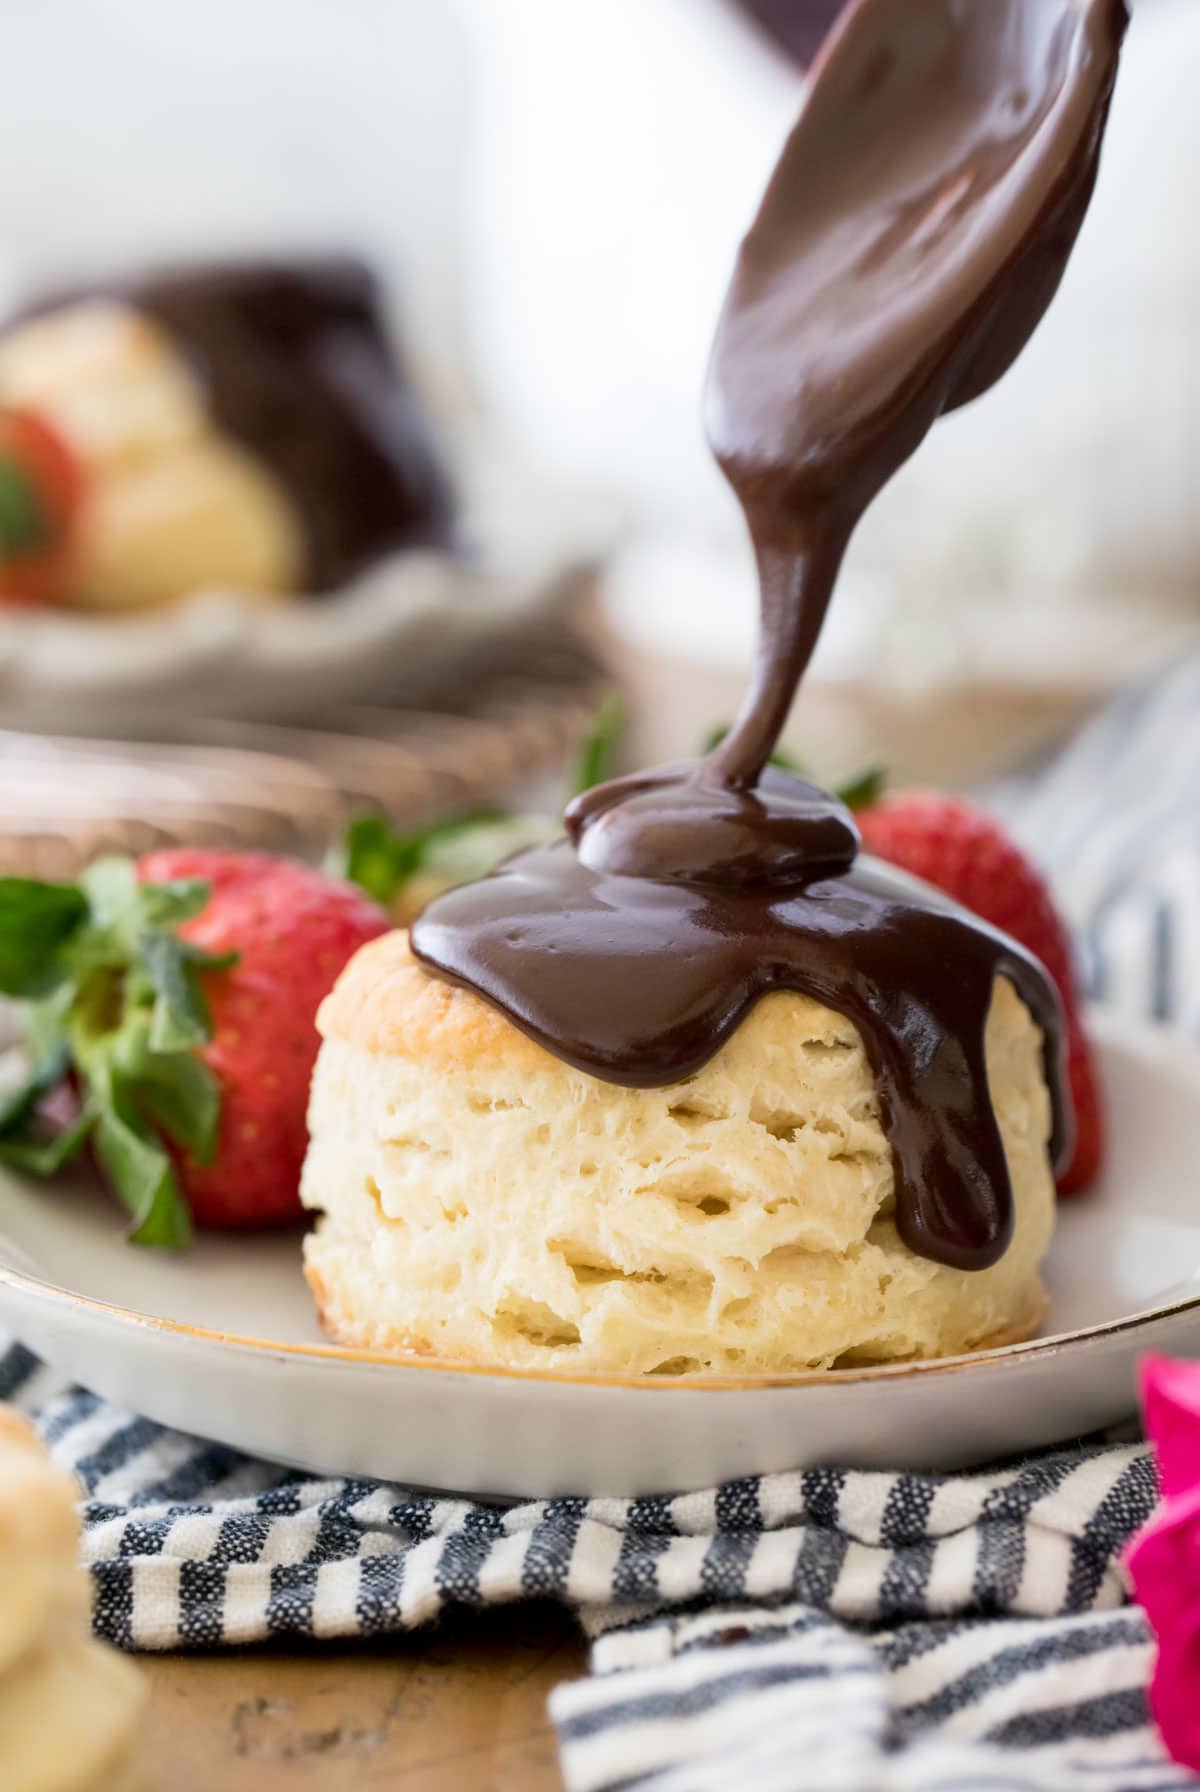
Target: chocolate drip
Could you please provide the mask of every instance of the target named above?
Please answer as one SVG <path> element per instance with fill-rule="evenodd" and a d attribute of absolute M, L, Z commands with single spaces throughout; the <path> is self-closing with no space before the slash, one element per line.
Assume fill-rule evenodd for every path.
<path fill-rule="evenodd" d="M 876 0 L 859 1 L 837 27 L 814 70 L 809 95 L 739 256 L 714 345 L 706 403 L 710 443 L 746 514 L 761 576 L 763 625 L 755 677 L 738 722 L 716 754 L 717 767 L 733 784 L 751 784 L 771 751 L 820 633 L 845 546 L 865 509 L 944 413 L 985 392 L 1016 358 L 1056 292 L 1091 197 L 1126 15 L 1121 0 Z"/>
<path fill-rule="evenodd" d="M 737 6 L 783 53 L 803 69 L 811 62 L 828 30 L 841 8 L 842 0 L 736 0 Z"/>
<path fill-rule="evenodd" d="M 38 301 L 31 313 L 90 297 L 117 297 L 154 316 L 167 330 L 199 373 L 216 423 L 267 461 L 296 503 L 307 538 L 309 582 L 316 591 L 337 587 L 389 551 L 420 546 L 448 546 L 453 534 L 453 497 L 427 421 L 383 328 L 376 284 L 365 266 L 350 258 L 326 257 L 306 260 L 199 265 L 70 289 Z"/>
<path fill-rule="evenodd" d="M 983 392 L 1011 363 L 1053 297 L 1090 198 L 1126 14 L 1113 0 L 854 0 L 815 65 L 804 107 L 741 251 L 713 350 L 707 406 L 710 443 L 743 506 L 755 547 L 763 599 L 760 649 L 750 689 L 731 734 L 698 766 L 663 768 L 590 791 L 567 812 L 569 842 L 518 856 L 490 878 L 437 899 L 413 927 L 413 950 L 430 969 L 473 988 L 559 1057 L 611 1082 L 660 1086 L 690 1075 L 711 1057 L 758 996 L 781 987 L 813 996 L 856 1022 L 871 1061 L 895 1162 L 897 1228 L 913 1251 L 961 1268 L 981 1269 L 1001 1257 L 1013 1232 L 1012 1190 L 988 1088 L 983 1040 L 996 977 L 1009 976 L 1043 1031 L 1057 1163 L 1070 1145 L 1060 1007 L 1048 974 L 1013 942 L 919 886 L 856 856 L 854 821 L 836 800 L 767 765 L 820 632 L 847 542 L 865 509 L 942 413 Z"/>
<path fill-rule="evenodd" d="M 468 983 L 553 1054 L 601 1079 L 633 1087 L 668 1085 L 694 1074 L 716 1052 L 759 996 L 781 989 L 802 992 L 851 1017 L 860 1030 L 877 1082 L 883 1121 L 895 1156 L 898 1229 L 913 1251 L 968 1269 L 996 1261 L 1010 1242 L 1013 1215 L 1004 1151 L 988 1092 L 983 1038 L 996 975 L 1009 976 L 1045 1033 L 1049 1076 L 1057 1086 L 1060 1027 L 1057 998 L 1041 967 L 1010 940 L 875 861 L 861 859 L 852 872 L 781 887 L 696 884 L 594 873 L 565 842 L 519 854 L 492 876 L 431 903 L 414 928 L 414 944 L 423 962 Z M 1061 1103 L 1056 1107 L 1055 1155 L 1069 1142 L 1069 1123 Z"/>

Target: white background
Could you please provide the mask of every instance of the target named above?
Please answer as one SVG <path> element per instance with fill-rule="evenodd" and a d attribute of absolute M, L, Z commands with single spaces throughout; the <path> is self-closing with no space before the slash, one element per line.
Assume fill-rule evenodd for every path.
<path fill-rule="evenodd" d="M 556 471 L 618 491 L 639 520 L 639 550 L 618 569 L 612 598 L 629 627 L 659 641 L 685 634 L 697 652 L 737 656 L 752 632 L 753 605 L 736 516 L 703 452 L 697 400 L 710 328 L 738 234 L 797 102 L 798 78 L 716 0 L 40 0 L 0 0 L 0 300 L 47 276 L 205 251 L 337 245 L 360 248 L 393 280 L 428 383 L 445 396 L 477 391 L 500 428 Z M 991 651 L 964 639 L 964 616 L 997 612 L 1027 661 L 1114 653 L 1107 622 L 1152 635 L 1162 619 L 1197 614 L 1200 585 L 1200 110 L 1193 102 L 1200 43 L 1199 0 L 1140 0 L 1094 215 L 1057 308 L 1020 367 L 986 403 L 943 426 L 862 533 L 838 619 L 844 653 L 888 668 Z M 1029 645 L 1007 626 L 1015 614 L 1029 623 Z"/>

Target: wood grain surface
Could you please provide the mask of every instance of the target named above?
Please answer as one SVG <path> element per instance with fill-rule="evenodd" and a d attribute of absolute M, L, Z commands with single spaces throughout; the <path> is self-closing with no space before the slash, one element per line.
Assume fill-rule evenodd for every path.
<path fill-rule="evenodd" d="M 562 1782 L 545 1700 L 555 1684 L 584 1672 L 584 1645 L 577 1627 L 560 1610 L 516 1606 L 504 1611 L 462 1616 L 435 1628 L 361 1647 L 310 1649 L 301 1654 L 260 1650 L 195 1657 L 141 1658 L 152 1688 L 145 1747 L 154 1792 L 352 1792 L 397 1787 L 406 1792 L 561 1792 Z"/>

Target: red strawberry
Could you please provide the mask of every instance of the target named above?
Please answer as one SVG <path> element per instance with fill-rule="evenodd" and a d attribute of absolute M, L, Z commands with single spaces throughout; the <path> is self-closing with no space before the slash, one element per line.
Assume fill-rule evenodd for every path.
<path fill-rule="evenodd" d="M 70 532 L 83 495 L 83 471 L 68 444 L 46 419 L 32 410 L 0 409 L 0 603 L 36 603 L 61 598 L 69 572 Z"/>
<path fill-rule="evenodd" d="M 188 1243 L 192 1224 L 238 1227 L 279 1223 L 299 1215 L 298 1186 L 305 1149 L 308 1086 L 319 1043 L 314 1023 L 318 1005 L 358 946 L 387 930 L 388 918 L 360 889 L 303 866 L 260 854 L 183 850 L 156 852 L 140 862 L 104 858 L 88 868 L 77 886 L 0 878 L 0 993 L 22 1001 L 29 1071 L 23 1084 L 0 1097 L 0 1160 L 45 1177 L 87 1148 L 131 1217 L 134 1242 L 176 1248 Z M 74 1096 L 67 1109 L 57 1099 L 66 1089 Z"/>
<path fill-rule="evenodd" d="M 856 814 L 866 850 L 935 886 L 1018 941 L 1044 964 L 1057 986 L 1066 1009 L 1069 1082 L 1075 1110 L 1077 1135 L 1072 1159 L 1059 1179 L 1059 1193 L 1070 1194 L 1087 1186 L 1099 1172 L 1104 1158 L 1105 1126 L 1098 1072 L 1082 1022 L 1081 1001 L 1070 935 L 1056 909 L 1044 879 L 996 821 L 959 800 L 934 793 L 913 792 L 892 796 Z"/>
<path fill-rule="evenodd" d="M 291 1220 L 299 1214 L 298 1184 L 307 1143 L 306 1114 L 309 1085 L 319 1043 L 314 1024 L 317 1008 L 358 946 L 387 930 L 388 918 L 358 888 L 300 864 L 260 854 L 180 849 L 155 852 L 138 862 L 138 878 L 151 884 L 203 878 L 212 888 L 205 909 L 177 929 L 180 937 L 215 954 L 238 953 L 237 963 L 203 978 L 212 1018 L 212 1039 L 197 1049 L 221 1085 L 221 1106 L 215 1158 L 207 1164 L 173 1148 L 183 1194 L 198 1225 L 242 1228 Z"/>

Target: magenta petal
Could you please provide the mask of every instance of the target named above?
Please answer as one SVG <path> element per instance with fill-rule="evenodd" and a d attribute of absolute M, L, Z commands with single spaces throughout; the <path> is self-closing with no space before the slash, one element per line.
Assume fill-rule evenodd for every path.
<path fill-rule="evenodd" d="M 1166 1501 L 1130 1544 L 1125 1556 L 1139 1602 L 1145 1609 L 1155 1632 L 1160 1636 L 1190 1629 L 1200 1630 L 1200 1484 L 1185 1497 Z"/>
<path fill-rule="evenodd" d="M 1156 1448 L 1161 1489 L 1167 1498 L 1200 1486 L 1200 1362 L 1185 1362 L 1163 1357 L 1148 1357 L 1141 1366 L 1141 1390 L 1146 1429 Z"/>
<path fill-rule="evenodd" d="M 1200 1364 L 1156 1357 L 1142 1363 L 1141 1388 L 1146 1429 L 1155 1446 L 1163 1499 L 1155 1515 L 1131 1543 L 1124 1556 L 1138 1597 L 1155 1632 L 1158 1648 L 1150 1696 L 1151 1709 L 1171 1755 L 1185 1766 L 1200 1771 Z"/>
<path fill-rule="evenodd" d="M 1175 1760 L 1194 1770 L 1200 1771 L 1200 1630 L 1194 1628 L 1185 1636 L 1160 1638 L 1156 1663 L 1149 1696 L 1151 1710 L 1168 1750 Z"/>

